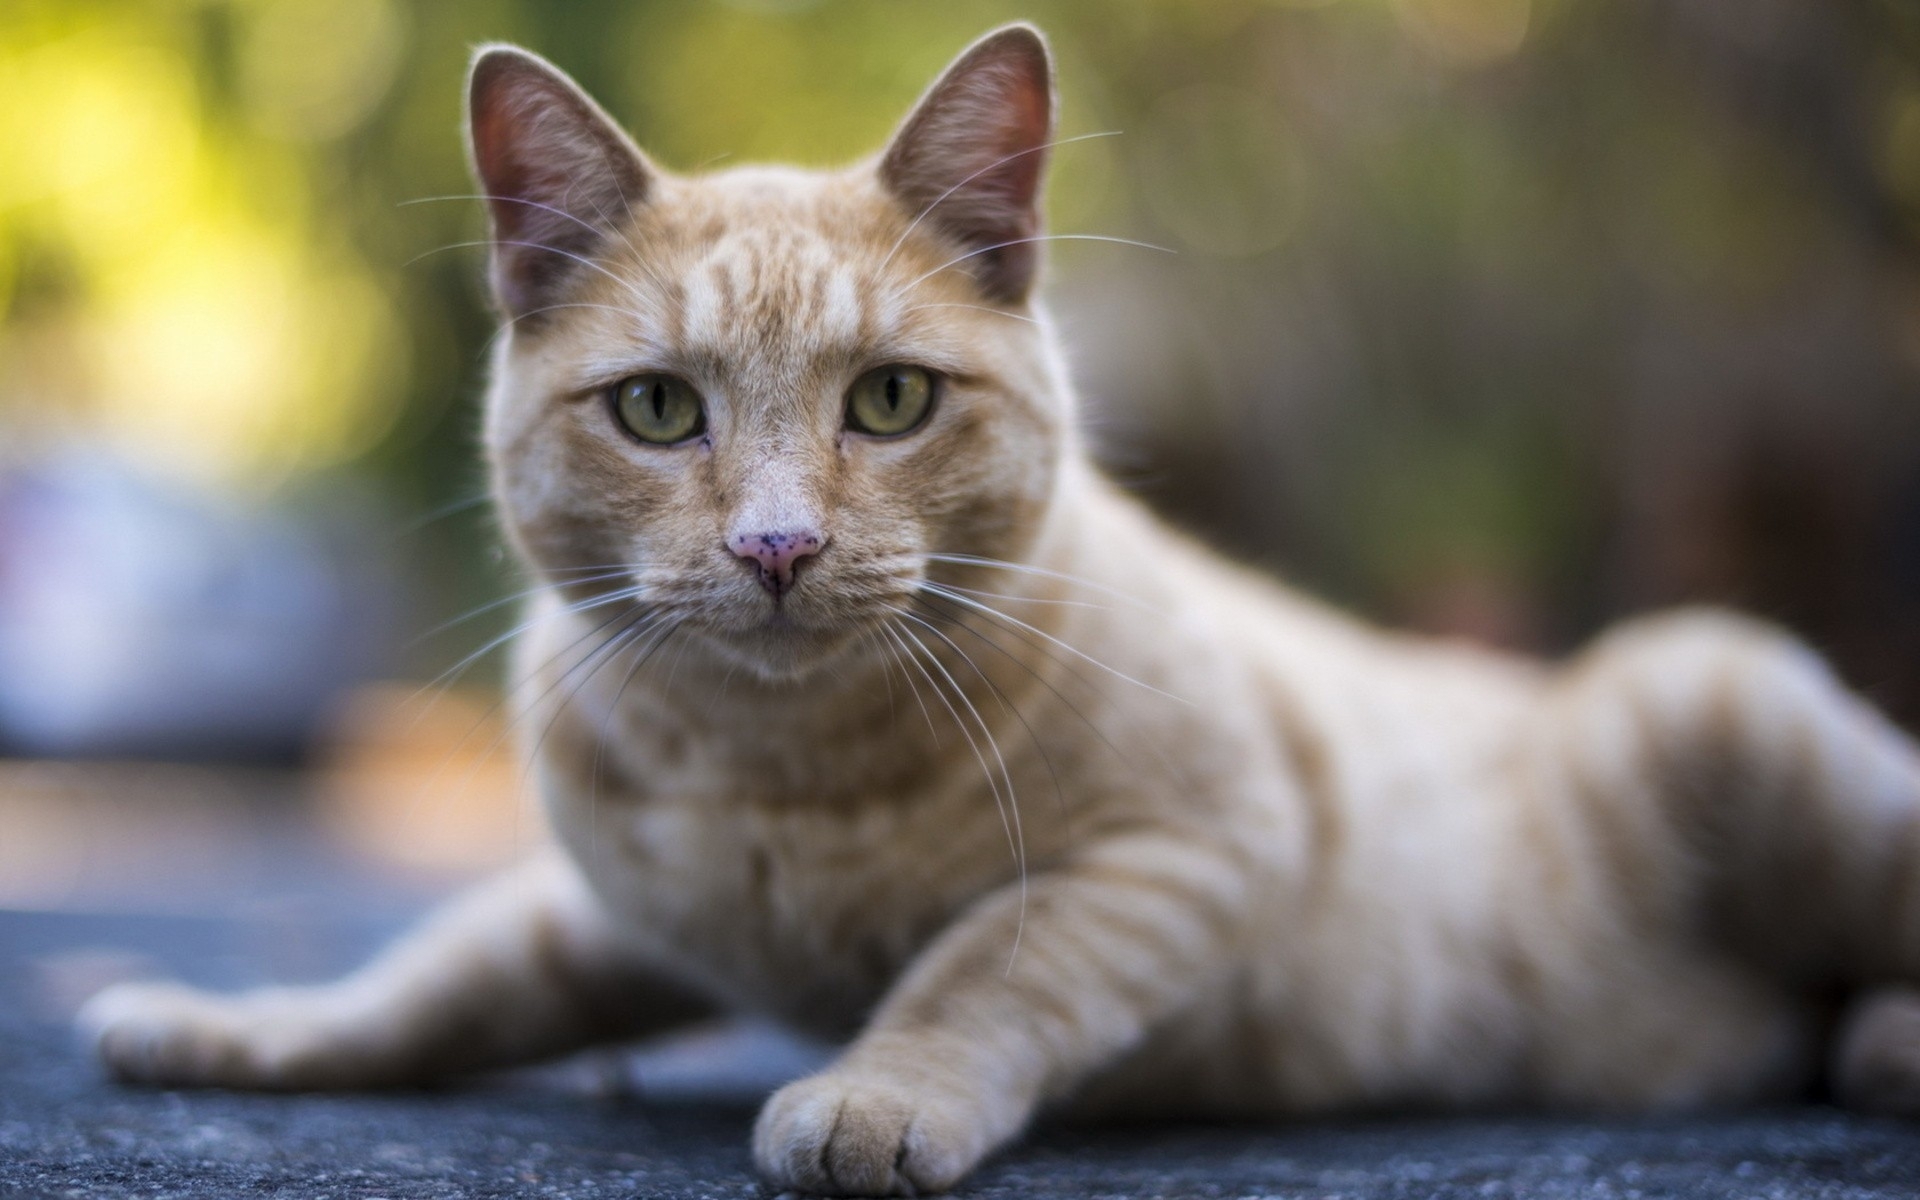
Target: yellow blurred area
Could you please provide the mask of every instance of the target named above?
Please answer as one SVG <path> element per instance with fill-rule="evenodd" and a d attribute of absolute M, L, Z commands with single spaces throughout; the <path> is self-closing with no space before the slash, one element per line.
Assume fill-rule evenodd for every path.
<path fill-rule="evenodd" d="M 246 110 L 267 131 L 298 138 L 326 138 L 346 133 L 367 118 L 386 95 L 405 45 L 405 14 L 389 0 L 262 0 L 245 6 L 242 28 L 241 89 Z"/>
<path fill-rule="evenodd" d="M 376 277 L 312 205 L 315 165 L 281 140 L 218 118 L 189 67 L 196 6 L 155 4 L 130 8 L 20 4 L 0 7 L 0 141 L 8 155 L 0 180 L 0 246 L 54 266 L 39 295 L 23 294 L 19 268 L 0 271 L 0 414 L 29 437 L 89 431 L 150 467 L 226 484 L 264 484 L 346 460 L 375 442 L 392 420 L 407 358 L 391 302 Z M 252 108 L 280 134 L 320 136 L 364 115 L 379 98 L 398 48 L 400 22 L 377 0 L 277 0 L 247 7 L 252 38 L 243 75 L 267 99 Z M 299 28 L 344 12 L 375 37 L 372 45 L 298 37 Z"/>

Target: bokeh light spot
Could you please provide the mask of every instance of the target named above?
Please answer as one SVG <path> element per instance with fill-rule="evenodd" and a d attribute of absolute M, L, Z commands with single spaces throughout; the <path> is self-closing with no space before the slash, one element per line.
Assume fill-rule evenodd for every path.
<path fill-rule="evenodd" d="M 1468 65 L 1479 65 L 1504 59 L 1518 52 L 1526 41 L 1532 17 L 1533 0 L 1394 0 L 1394 11 L 1403 28 L 1420 44 L 1451 60 Z"/>
<path fill-rule="evenodd" d="M 1302 199 L 1301 172 L 1284 117 L 1275 105 L 1250 90 L 1199 84 L 1162 96 L 1149 114 L 1137 154 L 1141 197 L 1158 225 L 1174 237 L 1181 247 L 1224 257 L 1240 257 L 1271 250 L 1284 242 L 1298 219 Z"/>
<path fill-rule="evenodd" d="M 402 14 L 390 0 L 269 0 L 245 9 L 239 78 L 249 114 L 265 131 L 288 138 L 321 139 L 339 136 L 357 127 L 377 107 L 389 88 L 402 56 L 405 29 Z"/>

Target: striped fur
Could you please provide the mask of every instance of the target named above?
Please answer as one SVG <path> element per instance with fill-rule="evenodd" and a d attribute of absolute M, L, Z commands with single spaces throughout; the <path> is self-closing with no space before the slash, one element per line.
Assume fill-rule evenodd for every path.
<path fill-rule="evenodd" d="M 1224 562 L 1165 528 L 1086 464 L 1051 324 L 1021 288 L 1023 260 L 947 265 L 978 242 L 901 201 L 873 163 L 826 175 L 760 167 L 683 179 L 634 158 L 603 170 L 593 157 L 624 137 L 569 141 L 587 195 L 622 177 L 645 193 L 619 212 L 590 214 L 592 259 L 557 273 L 518 268 L 489 402 L 488 443 L 508 535 L 548 587 L 520 649 L 524 727 L 557 844 L 337 985 L 220 999 L 168 987 L 113 990 L 84 1014 L 110 1068 L 130 1080 L 271 1087 L 379 1085 L 521 1060 L 726 1010 L 759 1012 L 849 1043 L 837 1064 L 772 1096 L 754 1133 L 757 1164 L 775 1185 L 856 1195 L 938 1190 L 960 1178 L 1041 1109 L 1267 1117 L 1384 1106 L 1545 1105 L 1640 1110 L 1782 1096 L 1818 1075 L 1842 993 L 1862 995 L 1838 1042 L 1836 1084 L 1863 1106 L 1920 1108 L 1920 995 L 1897 987 L 1920 980 L 1920 751 L 1783 633 L 1728 614 L 1682 613 L 1629 624 L 1561 667 L 1375 631 Z M 621 439 L 596 391 L 626 373 L 665 367 L 692 379 L 709 398 L 709 442 L 665 452 Z M 863 369 L 900 360 L 937 367 L 949 383 L 928 428 L 896 441 L 858 441 L 841 428 L 841 394 Z M 722 544 L 739 519 L 768 529 L 812 521 L 831 538 L 778 609 Z M 969 52 L 1017 88 L 1039 40 L 1017 27 Z M 523 55 L 511 68 L 564 93 L 565 78 Z M 577 583 L 608 562 L 634 565 L 616 582 Z M 993 195 L 972 198 L 975 224 L 998 221 Z M 640 593 L 627 609 L 604 605 L 616 585 Z"/>

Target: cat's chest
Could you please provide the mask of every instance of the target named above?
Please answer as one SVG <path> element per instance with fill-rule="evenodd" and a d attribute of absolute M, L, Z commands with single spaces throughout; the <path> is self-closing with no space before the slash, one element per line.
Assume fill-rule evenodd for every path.
<path fill-rule="evenodd" d="M 584 813 L 576 805 L 556 815 L 561 836 L 613 913 L 642 942 L 738 1005 L 760 1009 L 828 1036 L 851 1032 L 906 962 L 968 902 L 1013 875 L 1005 847 L 973 838 L 936 799 L 917 804 L 883 801 L 842 811 L 790 810 L 698 800 L 623 804 L 614 799 Z"/>

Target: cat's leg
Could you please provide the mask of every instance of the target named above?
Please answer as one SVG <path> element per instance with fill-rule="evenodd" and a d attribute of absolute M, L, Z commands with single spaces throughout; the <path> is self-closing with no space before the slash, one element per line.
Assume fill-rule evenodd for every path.
<path fill-rule="evenodd" d="M 1042 877 L 992 893 L 946 930 L 902 976 L 863 1032 L 830 1069 L 776 1092 L 761 1113 L 754 1135 L 755 1162 L 771 1183 L 803 1191 L 861 1195 L 920 1194 L 945 1190 L 1023 1127 L 1040 1101 L 1060 1094 L 1139 1043 L 1149 1028 L 1192 1002 L 1220 974 L 1250 903 L 1247 863 L 1229 850 L 1169 836 L 1134 836 L 1091 848 L 1074 862 Z"/>
<path fill-rule="evenodd" d="M 1920 1116 L 1920 991 L 1903 986 L 1874 989 L 1856 998 L 1841 1022 L 1833 1053 L 1833 1084 L 1836 1097 L 1849 1107 L 1909 1117 Z"/>
<path fill-rule="evenodd" d="M 1696 930 L 1793 987 L 1811 992 L 1837 986 L 1868 990 L 1847 1021 L 1836 1051 L 1836 1083 L 1842 1095 L 1865 1104 L 1920 1113 L 1920 999 L 1912 992 L 1875 990 L 1920 980 L 1920 746 L 1866 702 L 1845 688 L 1816 654 L 1769 626 L 1720 613 L 1682 613 L 1635 623 L 1603 640 L 1569 672 L 1562 736 L 1576 785 L 1639 904 L 1666 905 L 1654 918 L 1671 930 Z"/>
<path fill-rule="evenodd" d="M 692 993 L 644 969 L 622 948 L 571 866 L 552 853 L 496 878 L 453 902 L 361 970 L 333 984 L 216 995 L 173 984 L 126 984 L 107 989 L 84 1006 L 77 1021 L 111 1072 L 126 1080 L 159 1084 L 291 1089 L 370 1087 L 411 1083 L 547 1057 L 600 1041 L 640 1035 L 695 1018 L 708 1010 Z"/>

